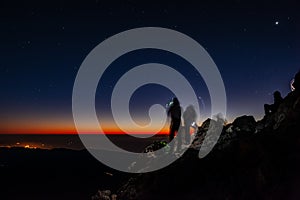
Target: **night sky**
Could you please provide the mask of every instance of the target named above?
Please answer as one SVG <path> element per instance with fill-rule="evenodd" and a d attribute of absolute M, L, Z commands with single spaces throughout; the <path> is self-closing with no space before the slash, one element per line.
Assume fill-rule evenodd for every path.
<path fill-rule="evenodd" d="M 225 86 L 227 97 L 227 114 L 226 118 L 230 121 L 236 117 L 244 114 L 251 115 L 260 120 L 264 114 L 263 103 L 272 103 L 272 93 L 278 89 L 285 97 L 290 90 L 290 82 L 294 75 L 300 68 L 300 4 L 296 1 L 283 1 L 279 2 L 267 1 L 244 1 L 240 0 L 230 1 L 203 1 L 196 3 L 165 1 L 161 2 L 123 1 L 118 2 L 94 0 L 77 2 L 71 1 L 12 1 L 0 2 L 0 49 L 1 53 L 0 72 L 0 87 L 1 91 L 0 108 L 0 133 L 61 133 L 74 132 L 74 127 L 72 115 L 72 91 L 75 78 L 80 65 L 91 50 L 108 37 L 129 29 L 141 27 L 162 27 L 172 29 L 183 33 L 194 39 L 206 49 L 216 64 L 222 76 Z M 131 52 L 118 58 L 105 73 L 98 86 L 96 98 L 96 110 L 104 110 L 107 116 L 101 119 L 109 129 L 111 117 L 110 111 L 109 98 L 115 83 L 128 70 L 137 65 L 152 62 L 162 63 L 171 66 L 185 76 L 192 84 L 199 98 L 201 113 L 199 124 L 209 116 L 210 102 L 208 91 L 202 79 L 185 60 L 171 53 L 152 49 Z M 141 124 L 147 123 L 147 114 L 149 106 L 155 103 L 165 105 L 173 95 L 168 89 L 158 85 L 147 85 L 134 92 L 130 106 L 133 118 Z M 98 97 L 100 93 L 105 94 L 107 98 Z"/>

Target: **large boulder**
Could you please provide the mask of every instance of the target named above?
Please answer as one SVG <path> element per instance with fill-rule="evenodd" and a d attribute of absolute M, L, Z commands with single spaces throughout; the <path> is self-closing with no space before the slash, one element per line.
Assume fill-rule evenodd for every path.
<path fill-rule="evenodd" d="M 264 118 L 258 122 L 260 128 L 259 129 L 261 132 L 284 131 L 289 127 L 299 126 L 300 114 L 300 92 L 298 91 L 293 91 L 288 94 L 283 100 L 278 109 L 275 113 L 268 115 L 264 116 Z"/>
<path fill-rule="evenodd" d="M 250 116 L 244 115 L 235 119 L 233 123 L 232 122 L 233 128 L 234 130 L 238 132 L 254 133 L 256 129 L 256 121 L 253 116 Z"/>

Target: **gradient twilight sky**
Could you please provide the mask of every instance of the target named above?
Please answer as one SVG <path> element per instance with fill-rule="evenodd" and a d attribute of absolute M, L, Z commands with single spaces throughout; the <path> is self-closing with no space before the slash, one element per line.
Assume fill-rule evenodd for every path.
<path fill-rule="evenodd" d="M 230 121 L 236 117 L 246 114 L 253 115 L 257 120 L 263 117 L 263 103 L 272 103 L 272 93 L 278 89 L 284 97 L 290 90 L 290 82 L 294 75 L 300 68 L 300 4 L 296 1 L 282 1 L 278 2 L 268 1 L 244 1 L 240 0 L 222 1 L 203 1 L 195 3 L 167 1 L 159 2 L 152 1 L 148 2 L 126 0 L 117 2 L 94 0 L 77 2 L 71 1 L 55 1 L 14 1 L 0 2 L 0 39 L 1 43 L 0 84 L 1 93 L 0 106 L 0 133 L 65 133 L 74 132 L 74 127 L 72 115 L 72 94 L 73 84 L 78 70 L 81 64 L 90 51 L 106 38 L 118 33 L 132 28 L 153 26 L 167 28 L 182 32 L 194 39 L 206 49 L 218 67 L 225 85 L 227 96 L 227 114 L 226 118 Z M 100 117 L 99 121 L 104 124 L 108 132 L 118 131 L 111 121 L 110 104 L 110 96 L 114 85 L 121 76 L 132 67 L 149 62 L 156 62 L 171 66 L 185 76 L 192 84 L 199 98 L 201 113 L 199 124 L 209 116 L 210 106 L 209 95 L 204 81 L 187 62 L 174 54 L 158 50 L 149 49 L 131 52 L 118 58 L 108 69 L 103 76 L 98 86 L 96 98 L 96 109 L 106 114 Z M 173 96 L 169 90 L 159 85 L 145 85 L 137 90 L 131 99 L 130 110 L 133 118 L 140 124 L 145 125 L 149 120 L 147 114 L 149 106 L 155 103 L 165 105 Z M 87 131 L 93 131 L 96 127 L 89 127 L 87 121 Z"/>

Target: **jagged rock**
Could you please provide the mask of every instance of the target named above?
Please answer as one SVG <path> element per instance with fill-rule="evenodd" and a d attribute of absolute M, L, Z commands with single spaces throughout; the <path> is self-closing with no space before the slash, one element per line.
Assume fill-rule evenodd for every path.
<path fill-rule="evenodd" d="M 300 109 L 300 92 L 298 91 L 293 91 L 288 94 L 283 100 L 278 109 L 275 113 L 268 115 L 264 116 L 264 118 L 258 122 L 260 131 L 279 131 L 284 130 L 289 126 L 294 126 L 298 124 L 300 116 L 299 117 Z"/>
<path fill-rule="evenodd" d="M 152 152 L 167 146 L 169 144 L 165 141 L 154 141 L 152 144 L 145 148 L 144 153 L 147 153 Z"/>
<path fill-rule="evenodd" d="M 118 195 L 115 194 L 111 195 L 111 200 L 117 200 L 117 196 Z"/>
<path fill-rule="evenodd" d="M 250 116 L 244 115 L 235 119 L 232 124 L 234 130 L 239 132 L 254 133 L 256 128 L 256 122 L 253 116 Z"/>
<path fill-rule="evenodd" d="M 92 195 L 92 200 L 115 200 L 117 199 L 117 195 L 115 194 L 111 194 L 111 191 L 109 190 L 98 190 L 97 194 L 93 196 Z"/>
<path fill-rule="evenodd" d="M 201 128 L 203 131 L 207 131 L 209 128 L 210 123 L 213 121 L 215 121 L 209 118 L 207 119 L 202 123 Z"/>

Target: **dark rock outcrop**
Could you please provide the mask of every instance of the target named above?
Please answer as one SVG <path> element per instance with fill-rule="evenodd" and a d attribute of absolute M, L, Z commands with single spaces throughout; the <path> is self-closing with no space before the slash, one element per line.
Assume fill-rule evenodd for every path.
<path fill-rule="evenodd" d="M 256 122 L 253 116 L 247 116 L 246 115 L 236 118 L 232 124 L 235 130 L 239 132 L 250 133 L 254 133 L 256 129 Z"/>

